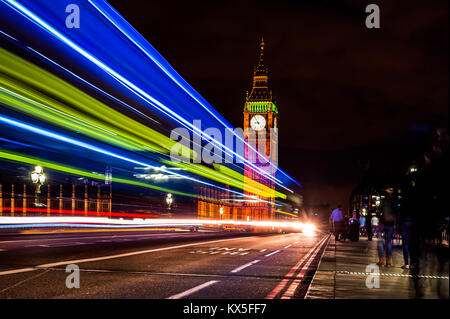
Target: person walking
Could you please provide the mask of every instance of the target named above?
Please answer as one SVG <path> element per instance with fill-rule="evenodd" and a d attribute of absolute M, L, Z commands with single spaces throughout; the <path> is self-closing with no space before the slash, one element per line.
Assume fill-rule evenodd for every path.
<path fill-rule="evenodd" d="M 360 226 L 356 211 L 354 211 L 352 216 L 349 220 L 348 227 L 349 227 L 348 231 L 349 229 L 348 235 L 350 240 L 355 242 L 359 240 L 359 236 Z"/>
<path fill-rule="evenodd" d="M 365 221 L 366 219 L 364 215 L 362 215 L 359 220 L 360 228 L 360 234 L 361 236 L 365 235 Z"/>
<path fill-rule="evenodd" d="M 369 211 L 367 218 L 365 220 L 365 226 L 367 234 L 368 240 L 368 241 L 372 241 L 373 234 L 372 225 L 371 218 L 372 220 L 371 214 Z"/>
<path fill-rule="evenodd" d="M 404 263 L 401 267 L 403 269 L 409 269 L 410 267 L 409 257 L 410 257 L 410 247 L 409 243 L 411 239 L 412 235 L 412 233 L 413 221 L 407 216 L 402 216 L 402 214 L 400 218 L 401 232 L 402 240 L 402 244 Z"/>
<path fill-rule="evenodd" d="M 386 265 L 384 266 L 388 267 L 392 265 L 392 239 L 396 217 L 395 211 L 394 200 L 392 194 L 393 192 L 393 188 L 387 188 L 385 197 L 381 211 L 380 218 L 378 226 L 378 232 L 377 236 L 378 240 L 378 250 L 379 260 L 377 265 L 381 266 Z"/>
<path fill-rule="evenodd" d="M 338 205 L 336 209 L 333 210 L 330 216 L 330 222 L 333 224 L 334 228 L 334 232 L 335 240 L 338 241 L 341 239 L 344 225 L 344 220 L 342 210 L 342 206 Z"/>

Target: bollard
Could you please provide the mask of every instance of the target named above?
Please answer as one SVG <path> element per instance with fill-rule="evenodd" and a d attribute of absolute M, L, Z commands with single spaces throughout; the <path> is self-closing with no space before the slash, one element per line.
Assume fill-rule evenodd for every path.
<path fill-rule="evenodd" d="M 14 184 L 12 184 L 11 199 L 11 216 L 14 216 L 15 198 L 13 197 L 15 197 L 14 190 Z"/>
<path fill-rule="evenodd" d="M 89 185 L 85 184 L 85 188 L 84 201 L 84 212 L 85 216 L 87 215 L 88 207 L 88 186 Z"/>
<path fill-rule="evenodd" d="M 24 184 L 23 189 L 23 216 L 26 216 L 27 203 L 26 184 Z"/>
<path fill-rule="evenodd" d="M 72 215 L 74 214 L 75 208 L 75 184 L 72 184 L 72 208 L 71 206 L 72 211 Z"/>
<path fill-rule="evenodd" d="M 62 214 L 63 204 L 63 186 L 64 185 L 60 184 L 60 189 L 59 204 L 59 213 Z"/>
<path fill-rule="evenodd" d="M 51 191 L 50 184 L 46 184 L 48 185 L 47 198 L 47 216 L 50 216 L 51 208 Z"/>
<path fill-rule="evenodd" d="M 99 216 L 100 211 L 101 195 L 100 185 L 97 185 L 97 216 Z"/>
<path fill-rule="evenodd" d="M 0 184 L 0 216 L 4 215 L 3 214 L 3 197 L 2 188 L 2 184 Z"/>

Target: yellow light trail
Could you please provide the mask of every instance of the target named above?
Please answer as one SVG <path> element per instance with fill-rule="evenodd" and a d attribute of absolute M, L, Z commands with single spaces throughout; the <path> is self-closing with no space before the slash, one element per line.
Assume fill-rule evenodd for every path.
<path fill-rule="evenodd" d="M 64 81 L 44 70 L 0 48 L 0 101 L 5 106 L 50 123 L 127 150 L 147 151 L 168 154 L 170 150 L 177 142 L 111 108 Z M 189 164 L 177 163 L 168 160 L 164 162 L 169 166 L 184 167 L 190 172 L 218 182 L 226 184 L 260 197 L 265 198 L 279 197 L 285 199 L 286 195 L 258 182 L 245 177 L 241 174 L 222 165 L 215 165 L 215 170 L 196 163 Z M 193 158 L 199 156 L 196 152 L 180 144 L 180 153 L 187 154 Z"/>

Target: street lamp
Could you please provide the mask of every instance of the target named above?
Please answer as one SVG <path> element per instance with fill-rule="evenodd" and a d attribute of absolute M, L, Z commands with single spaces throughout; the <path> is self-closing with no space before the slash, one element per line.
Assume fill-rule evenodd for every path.
<path fill-rule="evenodd" d="M 173 197 L 171 193 L 168 193 L 166 196 L 166 202 L 168 206 L 169 211 L 171 208 L 171 206 L 173 202 Z"/>
<path fill-rule="evenodd" d="M 223 209 L 222 205 L 219 209 L 220 219 L 222 219 L 223 213 Z"/>
<path fill-rule="evenodd" d="M 376 196 L 375 204 L 377 207 L 380 206 L 381 203 L 380 196 Z"/>
<path fill-rule="evenodd" d="M 43 183 L 44 185 L 44 183 L 46 179 L 46 175 L 44 174 L 42 166 L 36 166 L 34 170 L 31 174 L 31 178 L 33 183 L 36 184 L 36 201 L 35 205 L 36 207 L 40 207 L 41 205 L 39 202 L 39 194 L 41 193 L 40 188 Z"/>

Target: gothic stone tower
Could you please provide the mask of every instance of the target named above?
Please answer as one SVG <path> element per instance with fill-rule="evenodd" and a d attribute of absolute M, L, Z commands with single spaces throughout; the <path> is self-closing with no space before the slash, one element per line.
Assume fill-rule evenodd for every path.
<path fill-rule="evenodd" d="M 254 70 L 252 88 L 250 94 L 247 91 L 243 115 L 244 115 L 244 137 L 251 146 L 245 146 L 245 158 L 255 165 L 263 170 L 266 174 L 275 175 L 275 169 L 268 162 L 269 159 L 273 164 L 278 164 L 277 151 L 277 143 L 278 137 L 277 133 L 278 111 L 271 91 L 268 84 L 268 70 L 264 62 L 264 39 L 262 39 L 260 46 L 260 54 L 258 64 Z M 249 165 L 244 165 L 244 178 L 247 190 L 243 191 L 249 195 L 255 195 L 248 191 L 250 187 L 254 187 L 252 180 L 267 186 L 262 189 L 261 195 L 256 198 L 271 202 L 274 202 L 275 187 L 274 183 L 263 174 L 259 173 Z M 256 200 L 246 202 L 244 212 L 251 220 L 262 220 L 273 219 L 274 213 L 274 208 L 272 204 L 267 203 Z M 262 156 L 258 155 L 252 147 L 256 149 Z"/>

